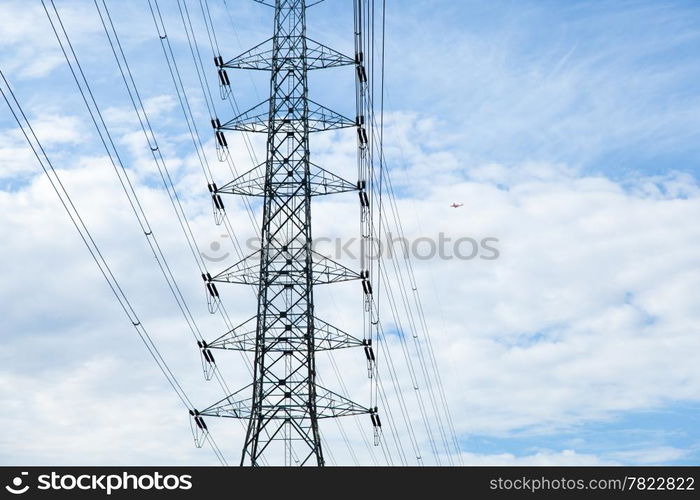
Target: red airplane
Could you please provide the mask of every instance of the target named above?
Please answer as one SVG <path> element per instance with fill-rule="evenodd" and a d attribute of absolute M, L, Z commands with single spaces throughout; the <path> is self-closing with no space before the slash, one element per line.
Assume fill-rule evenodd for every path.
<path fill-rule="evenodd" d="M 453 208 L 458 208 L 463 206 L 463 203 L 458 203 L 454 202 L 449 206 Z"/>

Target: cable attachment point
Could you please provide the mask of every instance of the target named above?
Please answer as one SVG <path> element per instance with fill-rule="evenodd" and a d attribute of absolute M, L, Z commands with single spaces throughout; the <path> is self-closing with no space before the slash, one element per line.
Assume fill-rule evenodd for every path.
<path fill-rule="evenodd" d="M 215 314 L 218 310 L 221 304 L 219 293 L 215 283 L 212 280 L 211 276 L 208 272 L 201 275 L 205 283 L 207 302 L 208 309 L 211 314 Z"/>
<path fill-rule="evenodd" d="M 368 141 L 368 137 L 367 132 L 365 126 L 365 119 L 364 115 L 360 115 L 356 117 L 356 123 L 359 143 L 359 147 L 364 150 L 367 146 Z"/>
<path fill-rule="evenodd" d="M 357 182 L 358 193 L 362 209 L 368 209 L 370 205 L 369 198 L 365 188 L 366 188 L 366 181 L 362 180 Z"/>
<path fill-rule="evenodd" d="M 217 157 L 220 162 L 225 162 L 229 154 L 228 143 L 223 131 L 221 129 L 221 124 L 219 118 L 215 118 L 210 121 L 215 131 L 216 145 Z"/>
<path fill-rule="evenodd" d="M 370 216 L 370 203 L 369 198 L 366 192 L 366 180 L 359 180 L 356 185 L 358 192 L 359 199 L 361 207 L 360 214 L 360 220 L 364 227 Z M 363 237 L 365 236 L 363 232 Z"/>
<path fill-rule="evenodd" d="M 216 183 L 212 183 L 207 185 L 207 186 L 212 198 L 213 212 L 214 220 L 216 225 L 220 225 L 223 221 L 225 214 L 225 207 L 222 199 L 219 193 L 217 188 Z"/>
<path fill-rule="evenodd" d="M 365 67 L 363 63 L 363 52 L 357 52 L 356 54 L 355 61 L 358 81 L 363 84 L 368 82 L 367 74 Z"/>
<path fill-rule="evenodd" d="M 190 420 L 190 424 L 194 439 L 195 446 L 198 448 L 202 447 L 206 439 L 208 432 L 207 426 L 199 412 L 195 409 L 189 410 Z"/>
<path fill-rule="evenodd" d="M 219 55 L 214 57 L 214 62 L 218 69 L 219 87 L 221 100 L 227 99 L 231 92 L 230 81 L 226 69 L 222 66 L 224 66 L 224 62 L 221 56 Z"/>
<path fill-rule="evenodd" d="M 378 412 L 378 407 L 373 407 L 375 408 L 370 408 L 370 415 L 374 431 L 374 445 L 379 446 L 381 434 L 381 430 L 382 424 Z"/>
<path fill-rule="evenodd" d="M 364 294 L 364 303 L 365 311 L 371 311 L 372 295 L 373 291 L 369 276 L 369 271 L 361 271 L 360 275 L 362 282 L 362 286 Z"/>
<path fill-rule="evenodd" d="M 198 341 L 197 340 L 197 344 L 200 350 L 203 371 L 205 380 L 211 380 L 212 377 L 216 368 L 216 363 L 212 353 L 207 344 L 204 340 Z"/>
<path fill-rule="evenodd" d="M 372 293 L 372 288 L 371 284 L 369 280 L 369 271 L 365 270 L 366 271 L 361 271 L 361 275 L 362 283 L 363 290 L 366 295 L 371 295 Z"/>
<path fill-rule="evenodd" d="M 367 364 L 368 376 L 371 380 L 373 377 L 374 368 L 376 360 L 372 345 L 372 339 L 363 339 L 364 350 L 367 360 Z"/>

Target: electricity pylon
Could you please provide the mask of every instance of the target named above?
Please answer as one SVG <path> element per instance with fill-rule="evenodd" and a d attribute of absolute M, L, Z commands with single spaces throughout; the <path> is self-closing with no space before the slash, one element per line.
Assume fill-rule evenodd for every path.
<path fill-rule="evenodd" d="M 362 117 L 352 120 L 311 100 L 308 95 L 308 71 L 341 66 L 356 66 L 358 75 L 364 74 L 361 57 L 351 58 L 306 37 L 306 0 L 255 0 L 274 7 L 274 36 L 225 63 L 220 56 L 216 58 L 221 84 L 228 85 L 227 68 L 271 71 L 269 99 L 222 124 L 217 118 L 213 123 L 220 147 L 225 145 L 224 130 L 267 133 L 267 161 L 220 187 L 210 186 L 216 207 L 222 206 L 220 193 L 263 197 L 262 238 L 261 249 L 214 276 L 204 276 L 211 295 L 218 298 L 215 282 L 250 284 L 257 287 L 257 315 L 213 341 L 202 345 L 204 357 L 211 356 L 209 349 L 228 349 L 254 352 L 254 379 L 251 384 L 196 414 L 195 420 L 201 428 L 204 416 L 232 417 L 249 421 L 240 465 L 260 465 L 262 460 L 271 465 L 324 465 L 318 421 L 325 418 L 371 413 L 374 422 L 374 412 L 316 384 L 316 355 L 318 351 L 360 346 L 371 348 L 368 341 L 356 338 L 317 318 L 314 309 L 314 286 L 358 279 L 368 286 L 366 272 L 358 273 L 312 250 L 311 200 L 314 196 L 360 190 L 360 200 L 364 194 L 364 182 L 350 182 L 310 162 L 309 138 L 312 133 L 357 126 L 359 142 L 367 140 Z"/>

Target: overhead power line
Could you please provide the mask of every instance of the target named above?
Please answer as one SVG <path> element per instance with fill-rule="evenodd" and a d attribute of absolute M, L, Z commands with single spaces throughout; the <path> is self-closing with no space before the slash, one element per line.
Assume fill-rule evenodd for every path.
<path fill-rule="evenodd" d="M 157 347 L 112 271 L 108 263 L 85 223 L 41 143 L 37 137 L 32 126 L 15 96 L 2 70 L 0 70 L 1 84 L 0 91 L 20 129 L 75 228 L 119 304 L 151 356 L 184 407 L 188 410 L 192 410 L 194 405 Z M 206 438 L 219 462 L 223 465 L 228 465 L 212 435 L 207 433 Z"/>

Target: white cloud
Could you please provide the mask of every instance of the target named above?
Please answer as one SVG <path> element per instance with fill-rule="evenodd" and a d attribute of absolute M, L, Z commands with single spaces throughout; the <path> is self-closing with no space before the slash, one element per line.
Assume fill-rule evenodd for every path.
<path fill-rule="evenodd" d="M 685 176 L 631 179 L 625 186 L 601 177 L 582 177 L 565 168 L 539 164 L 516 169 L 490 165 L 467 170 L 475 178 L 425 191 L 424 197 L 398 200 L 407 235 L 498 236 L 501 258 L 495 261 L 415 261 L 416 271 L 454 419 L 461 435 L 552 434 L 579 424 L 604 420 L 624 412 L 652 408 L 670 402 L 700 399 L 700 375 L 692 354 L 698 345 L 693 326 L 698 318 L 691 297 L 700 280 L 696 271 L 700 237 L 691 217 L 700 207 L 695 183 Z M 9 275 L 2 292 L 11 323 L 7 341 L 14 344 L 27 326 L 23 313 L 28 308 L 48 318 L 69 317 L 66 327 L 53 327 L 53 335 L 88 342 L 111 324 L 122 325 L 123 320 L 55 202 L 44 180 L 40 177 L 26 188 L 3 195 L 6 231 L 24 236 L 3 249 L 5 260 L 32 262 L 31 268 Z M 172 312 L 172 301 L 163 288 L 110 170 L 104 159 L 83 159 L 63 176 L 85 215 L 136 303 L 153 308 L 147 315 L 160 333 L 178 323 L 178 336 L 158 334 L 176 364 L 190 376 L 197 366 L 190 339 Z M 140 186 L 141 198 L 193 304 L 203 313 L 202 291 L 163 192 Z M 574 451 L 545 453 L 519 459 L 517 455 L 466 455 L 474 463 L 596 463 L 600 461 L 663 461 L 667 455 L 642 456 L 646 451 L 598 457 Z M 353 196 L 317 201 L 315 235 L 351 233 L 357 208 Z M 356 286 L 333 289 L 334 309 L 321 293 L 322 315 L 350 331 L 358 329 L 358 319 L 346 305 L 355 303 Z M 358 368 L 346 371 L 345 382 L 361 401 L 366 384 L 360 358 L 349 352 L 340 365 Z M 66 376 L 76 391 L 89 379 L 67 375 L 100 354 L 98 350 L 86 357 L 65 355 L 65 375 L 52 376 L 59 382 Z M 205 196 L 186 205 L 200 214 L 192 219 L 198 234 L 210 233 Z M 239 304 L 232 313 L 241 319 L 249 317 L 246 291 L 224 287 L 225 299 Z M 426 433 L 412 396 L 407 399 L 426 460 L 430 460 Z M 90 403 L 60 387 L 61 399 L 43 399 L 47 405 L 65 404 L 72 408 Z M 172 403 L 132 419 L 151 425 L 173 412 Z M 409 379 L 396 338 L 390 342 L 398 372 L 404 383 Z M 43 385 L 46 371 L 22 379 L 26 387 Z M 93 425 L 107 429 L 113 425 L 107 416 L 97 412 Z M 80 333 L 72 325 L 89 319 L 96 331 Z M 249 226 L 245 214 L 231 211 L 237 228 Z M 336 386 L 330 367 L 321 359 L 327 385 Z M 232 386 L 242 386 L 248 377 L 240 366 Z M 411 166 L 414 176 L 431 175 L 425 165 Z M 97 301 L 110 305 L 111 314 L 103 318 Z M 143 369 L 159 382 L 148 361 L 142 357 Z M 15 440 L 10 447 L 21 454 L 30 454 Z M 456 210 L 446 206 L 454 199 L 466 204 Z M 657 193 L 681 192 L 687 195 L 679 199 Z M 80 288 L 65 288 L 80 275 Z M 332 443 L 337 439 L 332 426 L 326 434 Z M 217 432 L 227 432 L 227 425 L 214 423 Z M 335 452 L 347 460 L 339 440 Z M 76 445 L 73 457 L 88 452 Z M 403 429 L 398 408 L 393 409 L 399 426 Z M 15 395 L 16 405 L 30 403 Z M 639 188 L 651 183 L 660 191 Z M 144 451 L 142 460 L 157 460 Z M 231 360 L 222 352 L 218 360 Z M 337 220 L 347 220 L 340 230 Z M 7 425 L 18 425 L 13 416 Z M 113 389 L 100 388 L 108 396 Z"/>
<path fill-rule="evenodd" d="M 492 46 L 465 39 L 439 58 L 461 52 L 479 95 L 466 91 L 465 106 L 472 108 L 455 130 L 453 121 L 412 111 L 387 114 L 386 151 L 407 236 L 498 237 L 499 260 L 415 260 L 417 282 L 456 426 L 468 448 L 474 436 L 552 436 L 591 423 L 611 422 L 623 415 L 700 398 L 700 373 L 694 355 L 698 349 L 696 292 L 700 283 L 700 234 L 695 219 L 700 207 L 700 186 L 689 174 L 603 176 L 584 171 L 569 163 L 541 161 L 540 148 L 522 154 L 523 146 L 548 144 L 586 155 L 601 151 L 603 142 L 648 140 L 652 122 L 675 128 L 692 123 L 693 102 L 684 113 L 677 102 L 661 117 L 648 114 L 640 121 L 632 98 L 617 109 L 626 88 L 603 71 L 586 80 L 599 90 L 593 95 L 579 85 L 596 67 L 596 57 L 578 58 L 578 46 L 533 62 L 530 73 L 505 65 L 513 40 Z M 0 163 L 9 183 L 33 173 L 25 182 L 0 192 L 0 231 L 8 236 L 0 249 L 0 260 L 10 263 L 0 286 L 3 319 L 0 390 L 9 410 L 0 416 L 5 433 L 0 460 L 5 463 L 211 463 L 211 456 L 192 451 L 185 416 L 125 320 L 60 207 L 18 131 L 8 125 L 0 135 Z M 32 120 L 78 206 L 122 284 L 170 362 L 201 406 L 221 397 L 215 386 L 201 382 L 195 344 L 175 307 L 108 163 L 67 103 L 59 102 Z M 202 285 L 133 116 L 123 102 L 103 110 L 163 249 L 207 338 L 223 333 L 223 322 L 206 314 Z M 216 240 L 232 255 L 224 264 L 211 264 L 215 271 L 233 262 L 232 245 L 213 224 L 203 178 L 173 96 L 159 91 L 144 100 L 201 249 Z M 522 453 L 465 451 L 464 462 L 478 464 L 657 463 L 682 459 L 689 451 L 640 441 L 636 447 L 581 452 L 577 443 Z M 314 201 L 314 235 L 357 236 L 358 200 L 353 194 Z M 361 331 L 359 287 L 354 283 L 318 292 L 318 315 L 351 332 Z M 356 165 L 353 131 L 313 137 L 314 161 L 354 182 Z M 438 429 L 424 425 L 397 336 L 388 340 L 424 461 L 431 462 L 428 434 Z M 3 66 L 21 77 L 45 77 L 54 63 L 36 69 L 37 53 L 49 58 L 54 49 L 30 44 L 27 52 L 3 52 Z M 353 399 L 365 402 L 369 391 L 362 352 L 345 352 L 336 358 Z M 461 144 L 494 148 L 519 135 L 514 151 L 521 160 L 505 163 L 472 161 Z M 405 56 L 415 82 L 430 76 L 430 88 L 452 96 L 465 79 L 443 79 L 417 71 L 427 59 L 416 49 Z M 248 319 L 254 310 L 250 290 L 221 286 L 233 320 Z M 235 463 L 241 437 L 238 424 L 222 421 L 208 423 Z M 216 353 L 233 389 L 248 384 L 249 375 L 236 353 Z M 363 442 L 371 431 L 367 418 L 345 426 L 363 464 L 371 461 Z M 234 229 L 247 237 L 252 227 L 240 199 L 225 198 Z M 28 18 L 3 6 L 18 25 L 8 38 L 9 47 L 35 37 Z M 409 461 L 414 459 L 383 357 L 383 377 Z M 339 462 L 350 463 L 350 455 L 334 424 L 324 423 L 323 432 Z M 239 135 L 227 134 L 239 173 L 252 164 Z M 210 134 L 202 138 L 219 184 L 235 175 L 216 160 Z M 334 388 L 339 384 L 326 357 L 318 357 L 325 385 Z M 201 101 L 191 94 L 204 133 L 210 133 Z M 662 74 L 638 85 L 652 93 L 654 85 L 674 75 Z M 567 111 L 582 96 L 591 98 L 571 118 Z M 138 45 L 151 29 L 136 32 L 128 47 Z M 257 154 L 261 159 L 265 138 L 254 137 Z M 393 322 L 385 299 L 384 320 L 389 328 Z M 91 40 L 89 32 L 75 41 L 84 47 Z M 604 56 L 625 58 L 629 48 Z M 459 210 L 448 207 L 454 200 L 465 204 Z M 407 314 L 399 313 L 407 330 Z M 409 334 L 407 349 L 415 349 Z"/>
<path fill-rule="evenodd" d="M 685 173 L 645 177 L 640 175 L 616 181 L 600 176 L 586 175 L 564 165 L 525 163 L 510 168 L 502 165 L 479 165 L 467 168 L 448 153 L 447 164 L 457 166 L 443 171 L 416 145 L 406 156 L 409 160 L 394 178 L 409 195 L 398 201 L 405 229 L 410 237 L 437 237 L 440 232 L 451 238 L 496 236 L 501 256 L 497 261 L 414 261 L 449 397 L 459 430 L 468 435 L 552 435 L 578 425 L 608 420 L 632 412 L 700 398 L 700 372 L 692 354 L 699 345 L 695 326 L 699 320 L 691 291 L 700 285 L 699 263 L 700 234 L 692 220 L 700 207 L 697 182 Z M 332 223 L 353 212 L 354 205 L 329 203 L 315 222 L 335 234 L 340 232 Z M 399 138 L 410 144 L 411 125 Z M 465 203 L 460 209 L 448 208 L 452 200 Z M 400 153 L 394 153 L 389 161 L 400 161 Z M 392 321 L 385 304 L 385 321 Z"/>
<path fill-rule="evenodd" d="M 547 450 L 538 452 L 531 455 L 517 456 L 508 453 L 493 455 L 484 455 L 469 453 L 463 454 L 462 459 L 465 465 L 485 466 L 492 465 L 501 465 L 533 466 L 544 465 L 552 466 L 591 465 L 600 465 L 605 464 L 599 458 L 593 455 L 576 453 L 574 450 L 564 450 L 560 452 L 555 452 Z"/>
<path fill-rule="evenodd" d="M 661 464 L 666 462 L 677 461 L 683 458 L 687 455 L 687 450 L 680 449 L 672 447 L 654 447 L 656 448 L 615 453 L 614 456 L 622 463 L 630 463 L 654 465 Z"/>
<path fill-rule="evenodd" d="M 40 139 L 43 144 L 49 146 L 59 144 L 72 145 L 85 141 L 85 131 L 82 123 L 77 116 L 62 116 L 43 114 L 31 123 L 36 134 Z"/>

